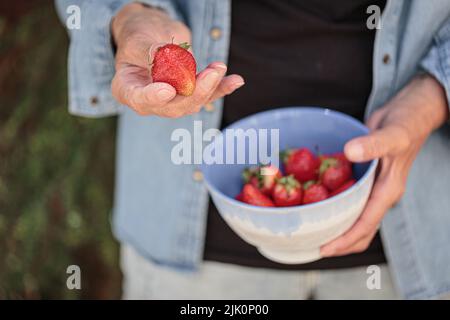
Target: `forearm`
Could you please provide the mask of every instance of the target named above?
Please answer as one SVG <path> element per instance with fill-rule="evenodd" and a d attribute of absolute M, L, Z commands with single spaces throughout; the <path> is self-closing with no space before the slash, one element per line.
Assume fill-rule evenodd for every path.
<path fill-rule="evenodd" d="M 448 110 L 450 98 L 450 17 L 443 24 L 437 33 L 433 37 L 432 46 L 421 62 L 420 67 L 430 75 L 432 75 L 435 80 L 442 87 L 439 89 L 434 89 L 435 97 L 441 98 L 443 92 L 447 107 L 447 111 L 446 115 L 448 121 Z M 433 100 L 435 104 L 439 104 L 439 102 Z"/>
<path fill-rule="evenodd" d="M 411 111 L 415 112 L 417 116 L 415 118 L 417 119 L 419 128 L 423 128 L 423 129 L 427 135 L 444 124 L 448 120 L 449 114 L 448 102 L 446 96 L 445 90 L 441 83 L 435 79 L 431 74 L 421 74 L 413 79 L 409 85 L 405 89 L 400 92 L 400 99 L 404 94 L 408 94 L 411 92 L 420 103 Z"/>
<path fill-rule="evenodd" d="M 446 95 L 445 89 L 438 80 L 429 74 L 425 74 L 419 78 L 422 83 L 422 89 L 425 97 L 426 97 L 429 110 L 428 110 L 430 126 L 433 130 L 437 129 L 447 121 L 449 120 L 449 104 Z"/>
<path fill-rule="evenodd" d="M 426 73 L 424 73 L 415 77 L 388 102 L 385 108 L 392 106 L 389 119 L 393 117 L 403 120 L 398 124 L 406 131 L 410 137 L 415 137 L 425 139 L 436 129 L 443 125 L 447 121 L 449 116 L 446 96 L 445 91 L 441 84 L 432 76 Z M 407 118 L 404 114 L 406 112 L 397 106 L 409 106 L 408 114 Z"/>

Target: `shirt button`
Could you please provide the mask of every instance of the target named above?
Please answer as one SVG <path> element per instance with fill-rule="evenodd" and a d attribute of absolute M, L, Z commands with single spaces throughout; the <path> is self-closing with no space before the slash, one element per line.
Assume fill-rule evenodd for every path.
<path fill-rule="evenodd" d="M 207 103 L 204 107 L 204 109 L 208 112 L 213 112 L 215 109 L 214 105 L 212 104 L 214 103 Z"/>
<path fill-rule="evenodd" d="M 214 27 L 216 28 L 212 28 L 210 32 L 210 35 L 213 40 L 217 40 L 222 36 L 222 32 L 220 28 Z"/>
<path fill-rule="evenodd" d="M 385 64 L 389 64 L 391 59 L 390 55 L 389 54 L 385 54 L 382 59 L 383 63 Z"/>
<path fill-rule="evenodd" d="M 193 180 L 199 182 L 203 180 L 203 174 L 200 170 L 196 169 L 195 171 L 194 169 L 193 176 Z"/>
<path fill-rule="evenodd" d="M 91 106 L 95 107 L 99 102 L 99 101 L 98 97 L 94 96 L 92 98 L 91 96 L 90 102 Z"/>

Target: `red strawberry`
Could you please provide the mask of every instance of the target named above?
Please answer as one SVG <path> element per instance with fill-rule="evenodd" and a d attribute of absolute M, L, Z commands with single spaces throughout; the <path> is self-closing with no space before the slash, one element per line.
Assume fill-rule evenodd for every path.
<path fill-rule="evenodd" d="M 243 202 L 243 195 L 241 191 L 238 195 L 236 195 L 235 199 L 239 201 Z"/>
<path fill-rule="evenodd" d="M 304 189 L 303 204 L 307 204 L 321 201 L 326 199 L 330 196 L 328 191 L 322 184 L 314 182 L 315 181 L 309 181 L 311 182 L 307 182 L 304 186 Z"/>
<path fill-rule="evenodd" d="M 348 189 L 356 183 L 356 180 L 352 179 L 344 183 L 343 185 L 331 192 L 330 193 L 330 197 L 334 196 Z"/>
<path fill-rule="evenodd" d="M 351 162 L 348 160 L 343 152 L 340 152 L 332 154 L 329 156 L 337 159 L 338 159 L 344 163 L 345 164 L 350 166 L 351 168 Z"/>
<path fill-rule="evenodd" d="M 273 207 L 275 206 L 272 200 L 261 192 L 255 187 L 251 184 L 248 183 L 244 185 L 242 192 L 242 199 L 245 203 L 257 206 L 268 207 Z"/>
<path fill-rule="evenodd" d="M 275 186 L 272 197 L 274 202 L 276 206 L 281 207 L 301 205 L 302 201 L 302 197 L 303 193 L 300 183 L 295 179 L 293 175 L 289 175 L 291 176 L 283 177 L 278 180 Z"/>
<path fill-rule="evenodd" d="M 243 171 L 243 176 L 245 183 L 250 183 L 260 190 L 263 193 L 268 196 L 271 196 L 276 183 L 277 179 L 282 177 L 280 170 L 276 167 L 271 165 L 269 166 L 265 166 L 248 168 Z"/>
<path fill-rule="evenodd" d="M 191 53 L 187 49 L 190 47 L 186 42 L 179 45 L 173 44 L 167 44 L 157 49 L 154 58 L 151 72 L 152 78 L 154 82 L 164 82 L 169 84 L 174 87 L 179 95 L 190 96 L 194 92 L 196 79 L 196 62 Z"/>
<path fill-rule="evenodd" d="M 341 153 L 336 155 L 327 157 L 322 162 L 320 168 L 320 178 L 323 184 L 328 190 L 333 191 L 340 187 L 347 181 L 352 177 L 352 171 L 351 164 Z"/>
<path fill-rule="evenodd" d="M 305 148 L 293 150 L 288 150 L 283 153 L 282 156 L 286 174 L 288 175 L 293 174 L 296 179 L 301 182 L 305 182 L 309 180 L 316 180 L 318 177 L 318 170 L 320 166 L 320 161 L 309 149 Z"/>

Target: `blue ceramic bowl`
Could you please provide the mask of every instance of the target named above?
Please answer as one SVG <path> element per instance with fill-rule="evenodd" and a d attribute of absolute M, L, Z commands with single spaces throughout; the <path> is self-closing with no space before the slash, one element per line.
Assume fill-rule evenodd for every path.
<path fill-rule="evenodd" d="M 357 120 L 345 114 L 327 109 L 308 107 L 289 107 L 258 113 L 235 122 L 224 130 L 224 134 L 210 144 L 217 150 L 221 150 L 225 164 L 203 164 L 202 169 L 205 183 L 219 212 L 232 229 L 247 242 L 257 247 L 262 254 L 268 258 L 281 263 L 306 263 L 320 258 L 319 247 L 347 231 L 362 212 L 371 190 L 378 160 L 365 163 L 355 164 L 353 170 L 357 183 L 349 189 L 338 195 L 321 202 L 301 206 L 272 208 L 257 207 L 243 203 L 234 199 L 243 187 L 241 173 L 244 168 L 259 162 L 264 162 L 265 154 L 276 156 L 279 151 L 287 148 L 306 147 L 324 154 L 341 152 L 346 142 L 354 138 L 368 133 L 368 129 Z M 278 129 L 278 134 L 270 135 L 266 142 L 263 138 L 272 129 Z M 256 132 L 256 143 L 248 143 L 252 132 Z M 271 150 L 270 146 L 276 146 L 278 141 L 279 149 L 273 148 L 272 155 L 265 150 Z M 242 146 L 237 143 L 238 139 L 247 143 Z M 234 134 L 228 136 L 229 131 Z"/>

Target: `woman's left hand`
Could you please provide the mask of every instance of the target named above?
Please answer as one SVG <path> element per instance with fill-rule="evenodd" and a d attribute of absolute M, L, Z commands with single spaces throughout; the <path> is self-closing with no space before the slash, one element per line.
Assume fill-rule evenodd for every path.
<path fill-rule="evenodd" d="M 382 219 L 387 212 L 401 197 L 404 191 L 410 167 L 428 136 L 448 119 L 448 107 L 444 89 L 431 75 L 420 75 L 415 78 L 384 106 L 373 113 L 366 124 L 372 130 L 369 135 L 353 139 L 345 145 L 344 151 L 349 160 L 353 162 L 364 162 L 380 157 L 380 164 L 379 173 L 375 181 L 370 197 L 362 214 L 352 227 L 345 233 L 321 248 L 321 255 L 325 257 L 346 255 L 366 251 L 377 231 Z"/>

